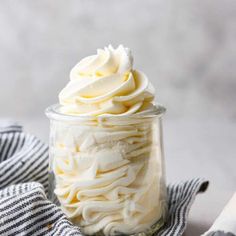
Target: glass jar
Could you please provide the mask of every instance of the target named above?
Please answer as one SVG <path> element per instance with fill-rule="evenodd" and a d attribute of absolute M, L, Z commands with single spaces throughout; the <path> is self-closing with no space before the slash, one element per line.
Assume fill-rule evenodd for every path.
<path fill-rule="evenodd" d="M 54 203 L 58 204 L 70 220 L 76 225 L 80 227 L 82 232 L 86 235 L 150 235 L 157 231 L 163 224 L 167 213 L 166 200 L 165 170 L 163 157 L 162 134 L 162 118 L 165 108 L 158 106 L 155 113 L 115 117 L 115 116 L 94 117 L 74 116 L 60 113 L 60 105 L 53 105 L 46 110 L 46 114 L 50 119 L 50 134 L 49 197 Z"/>

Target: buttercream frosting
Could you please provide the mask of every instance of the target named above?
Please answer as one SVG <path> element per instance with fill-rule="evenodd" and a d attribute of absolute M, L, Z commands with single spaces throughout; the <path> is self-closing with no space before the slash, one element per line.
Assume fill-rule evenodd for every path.
<path fill-rule="evenodd" d="M 110 44 L 110 46 L 97 50 L 97 54 L 84 58 L 71 70 L 69 83 L 66 86 L 59 94 L 59 101 L 62 106 L 61 110 L 63 113 L 75 115 L 84 115 L 103 116 L 108 114 L 111 115 L 128 115 L 152 108 L 153 104 L 152 103 L 154 96 L 154 89 L 148 80 L 146 75 L 140 71 L 133 69 L 133 58 L 129 49 L 124 47 L 121 45 L 115 49 Z"/>
<path fill-rule="evenodd" d="M 121 234 L 130 235 L 150 230 L 152 226 L 162 218 L 165 212 L 165 190 L 159 126 L 154 119 L 141 119 L 142 115 L 152 112 L 156 107 L 153 103 L 154 95 L 154 90 L 144 73 L 133 69 L 133 59 L 130 50 L 121 45 L 115 49 L 111 46 L 96 50 L 97 54 L 83 59 L 71 70 L 69 82 L 59 95 L 60 107 L 60 112 L 64 114 L 83 117 L 114 117 L 109 122 L 103 123 L 96 122 L 89 125 L 79 122 L 52 121 L 52 146 L 50 151 L 52 158 L 52 168 L 55 178 L 55 193 L 65 214 L 76 224 L 80 226 L 83 232 L 88 235 L 101 233 L 107 236 Z M 136 118 L 131 115 L 140 114 Z"/>

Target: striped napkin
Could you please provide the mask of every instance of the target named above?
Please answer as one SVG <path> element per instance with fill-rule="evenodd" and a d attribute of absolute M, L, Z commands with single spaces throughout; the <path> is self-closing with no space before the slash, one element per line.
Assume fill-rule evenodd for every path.
<path fill-rule="evenodd" d="M 32 135 L 24 133 L 21 126 L 14 124 L 6 124 L 0 128 L 0 235 L 12 236 L 19 235 L 40 236 L 44 235 L 49 236 L 82 236 L 79 228 L 71 224 L 59 207 L 58 207 L 47 199 L 48 185 L 48 147 L 36 137 Z M 197 194 L 206 190 L 208 183 L 205 179 L 196 178 L 188 181 L 168 185 L 168 206 L 169 214 L 166 224 L 154 236 L 181 236 L 186 228 L 188 214 L 191 206 Z"/>

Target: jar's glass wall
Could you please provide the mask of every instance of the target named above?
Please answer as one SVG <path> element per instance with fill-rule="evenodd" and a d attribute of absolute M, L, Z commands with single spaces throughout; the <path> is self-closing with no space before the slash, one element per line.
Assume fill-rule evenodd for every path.
<path fill-rule="evenodd" d="M 163 225 L 166 214 L 166 198 L 165 171 L 163 158 L 161 117 L 154 117 L 145 119 L 113 120 L 114 119 L 89 122 L 59 120 L 51 118 L 50 145 L 50 186 L 49 195 L 50 199 L 60 206 L 63 211 L 74 224 L 80 226 L 82 231 L 88 235 L 117 235 L 121 234 L 128 235 L 150 235 L 157 230 Z"/>

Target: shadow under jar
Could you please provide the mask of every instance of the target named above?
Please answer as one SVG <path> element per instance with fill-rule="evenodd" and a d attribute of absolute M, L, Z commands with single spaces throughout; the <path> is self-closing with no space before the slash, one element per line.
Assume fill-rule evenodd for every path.
<path fill-rule="evenodd" d="M 60 113 L 60 105 L 53 105 L 46 110 L 46 114 L 50 119 L 50 150 L 49 173 L 49 199 L 60 206 L 62 210 L 73 223 L 78 226 L 85 235 L 150 235 L 157 231 L 164 223 L 167 214 L 165 172 L 162 141 L 162 118 L 165 108 L 157 106 L 156 112 L 149 114 L 137 114 L 126 116 L 119 116 L 91 117 L 67 115 Z"/>

